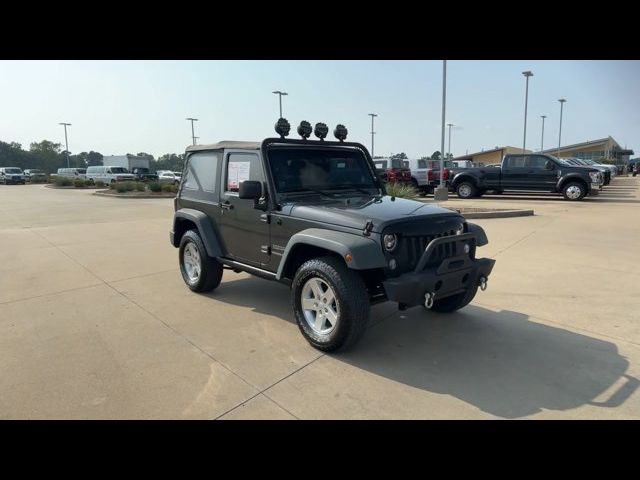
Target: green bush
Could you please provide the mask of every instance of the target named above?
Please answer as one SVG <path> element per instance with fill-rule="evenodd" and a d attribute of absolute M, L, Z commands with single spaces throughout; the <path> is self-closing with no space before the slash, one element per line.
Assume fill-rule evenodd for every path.
<path fill-rule="evenodd" d="M 146 186 L 145 183 L 141 182 L 136 182 L 135 185 L 135 190 L 140 192 L 144 192 L 146 190 Z"/>
<path fill-rule="evenodd" d="M 55 185 L 61 187 L 70 186 L 73 184 L 72 183 L 71 179 L 64 177 L 55 177 L 54 179 L 54 183 Z"/>
<path fill-rule="evenodd" d="M 148 184 L 149 188 L 152 192 L 160 192 L 162 189 L 162 187 L 160 183 L 156 182 L 152 182 Z"/>
<path fill-rule="evenodd" d="M 49 181 L 45 178 L 40 177 L 38 178 L 32 178 L 30 182 L 34 184 L 46 183 Z"/>
<path fill-rule="evenodd" d="M 85 187 L 87 183 L 85 180 L 81 179 L 74 179 L 73 182 L 74 187 L 79 188 L 83 188 Z"/>
<path fill-rule="evenodd" d="M 98 181 L 94 181 L 96 182 L 94 183 L 96 187 L 100 188 L 105 186 L 105 183 L 103 181 L 99 180 L 96 180 Z"/>
<path fill-rule="evenodd" d="M 171 184 L 164 184 L 162 187 L 162 191 L 169 193 L 176 193 L 178 189 L 179 188 L 175 185 Z"/>
<path fill-rule="evenodd" d="M 413 198 L 418 195 L 418 190 L 414 186 L 410 184 L 395 182 L 391 183 L 386 183 L 386 190 L 388 195 L 399 198 Z"/>
<path fill-rule="evenodd" d="M 128 191 L 127 187 L 126 182 L 118 182 L 115 187 L 116 191 L 119 193 L 124 193 Z"/>
<path fill-rule="evenodd" d="M 113 190 L 114 189 L 116 188 L 116 182 L 110 182 L 109 184 L 109 188 Z"/>

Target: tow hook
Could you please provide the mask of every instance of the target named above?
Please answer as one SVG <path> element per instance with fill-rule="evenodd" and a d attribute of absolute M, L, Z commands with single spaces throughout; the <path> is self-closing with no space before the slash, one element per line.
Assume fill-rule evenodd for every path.
<path fill-rule="evenodd" d="M 479 283 L 480 289 L 483 291 L 485 291 L 487 287 L 487 278 L 483 276 L 483 277 L 480 278 Z"/>
<path fill-rule="evenodd" d="M 429 309 L 433 306 L 435 293 L 428 292 L 426 293 L 425 294 L 425 300 L 424 304 L 425 308 Z"/>

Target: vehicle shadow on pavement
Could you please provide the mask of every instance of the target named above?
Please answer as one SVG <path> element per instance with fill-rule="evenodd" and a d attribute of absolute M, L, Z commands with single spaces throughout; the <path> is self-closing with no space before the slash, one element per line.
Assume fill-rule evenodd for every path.
<path fill-rule="evenodd" d="M 614 408 L 623 404 L 640 386 L 640 380 L 625 374 L 629 361 L 620 355 L 614 343 L 559 328 L 530 321 L 527 315 L 507 310 L 496 312 L 472 305 L 450 315 L 426 312 L 420 307 L 407 310 L 405 315 L 387 320 L 373 327 L 353 350 L 334 357 L 364 370 L 413 387 L 436 393 L 451 395 L 488 413 L 502 418 L 520 418 L 546 410 L 569 410 L 585 405 Z M 605 392 L 604 399 L 595 399 Z"/>
<path fill-rule="evenodd" d="M 610 409 L 621 405 L 640 387 L 640 381 L 625 374 L 629 366 L 628 360 L 619 353 L 614 343 L 532 321 L 524 314 L 505 310 L 497 312 L 473 304 L 453 314 L 436 314 L 417 307 L 401 312 L 388 302 L 372 307 L 372 317 L 376 317 L 360 342 L 351 350 L 328 355 L 334 359 L 390 380 L 434 393 L 451 395 L 488 413 L 502 418 L 520 418 L 546 410 L 569 410 L 586 404 Z M 252 308 L 257 312 L 274 316 L 291 323 L 295 323 L 289 300 L 289 289 L 283 285 L 253 277 L 247 277 L 223 283 L 210 297 L 230 304 Z"/>

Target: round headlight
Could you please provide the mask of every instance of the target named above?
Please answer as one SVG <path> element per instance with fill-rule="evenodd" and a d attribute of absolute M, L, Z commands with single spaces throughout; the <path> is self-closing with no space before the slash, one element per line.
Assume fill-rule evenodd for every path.
<path fill-rule="evenodd" d="M 461 224 L 456 227 L 455 232 L 456 235 L 460 235 L 464 233 L 464 224 Z"/>
<path fill-rule="evenodd" d="M 389 251 L 393 251 L 395 248 L 397 244 L 397 236 L 394 234 L 387 234 L 383 236 L 383 242 L 385 250 Z"/>

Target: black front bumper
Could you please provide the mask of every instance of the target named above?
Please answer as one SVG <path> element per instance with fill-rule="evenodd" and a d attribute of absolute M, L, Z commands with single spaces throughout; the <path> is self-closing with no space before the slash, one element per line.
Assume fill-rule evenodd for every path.
<path fill-rule="evenodd" d="M 414 271 L 386 280 L 382 282 L 388 299 L 407 307 L 423 304 L 425 300 L 425 294 L 432 293 L 436 300 L 464 292 L 478 285 L 481 278 L 488 279 L 496 260 L 485 258 L 475 259 L 466 254 L 444 259 L 437 267 L 425 267 L 426 263 L 437 246 L 446 243 L 461 242 L 457 251 L 463 251 L 463 243 L 475 242 L 475 234 L 468 233 L 462 235 L 438 238 L 429 243 L 424 252 L 422 257 Z"/>

